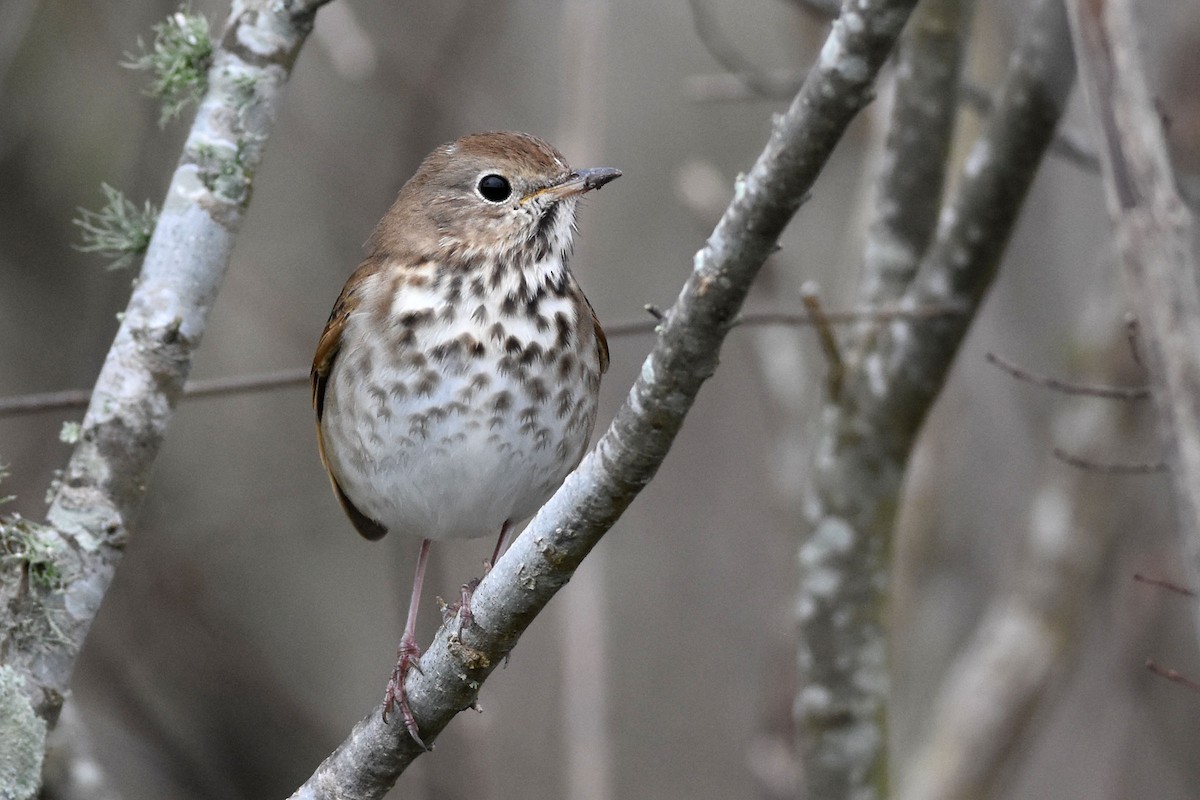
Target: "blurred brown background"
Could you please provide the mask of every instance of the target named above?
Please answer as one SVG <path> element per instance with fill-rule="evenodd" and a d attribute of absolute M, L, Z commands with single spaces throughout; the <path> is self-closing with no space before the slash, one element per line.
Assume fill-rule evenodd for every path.
<path fill-rule="evenodd" d="M 472 130 L 523 129 L 555 141 L 577 165 L 621 167 L 626 177 L 587 202 L 574 267 L 603 321 L 644 319 L 643 305 L 671 303 L 711 222 L 696 206 L 695 180 L 714 174 L 725 195 L 761 149 L 781 100 L 698 102 L 688 79 L 720 71 L 697 37 L 687 2 L 480 0 L 338 0 L 321 12 L 294 73 L 226 283 L 192 377 L 203 378 L 307 366 L 328 311 L 373 225 L 427 151 Z M 792 692 L 792 599 L 800 513 L 796 489 L 819 393 L 820 354 L 807 331 L 736 330 L 664 468 L 571 584 L 482 691 L 483 714 L 464 713 L 401 781 L 394 797 L 771 797 L 791 785 L 786 754 Z M 140 524 L 76 671 L 77 699 L 97 757 L 125 799 L 287 796 L 381 697 L 403 621 L 417 542 L 399 537 L 368 544 L 343 519 L 318 461 L 306 387 L 183 403 L 171 428 Z M 1120 339 L 1122 305 L 1098 177 L 1053 157 L 1043 168 L 1001 274 L 926 431 L 914 463 L 898 549 L 894 641 L 893 770 L 919 745 L 943 674 L 993 593 L 1012 586 L 1037 488 L 1063 464 L 1047 458 L 1057 417 L 1079 401 L 1020 384 L 982 361 L 987 349 L 1056 375 L 1137 382 L 1140 377 Z M 77 206 L 99 207 L 101 180 L 158 203 L 177 158 L 187 119 L 159 130 L 157 104 L 141 94 L 146 78 L 117 66 L 174 3 L 95 4 L 55 0 L 2 0 L 0 33 L 0 395 L 89 385 L 103 358 L 133 278 L 71 248 Z M 1095 476 L 1081 496 L 1109 503 L 1093 524 L 1112 527 L 1099 578 L 1079 599 L 1086 611 L 1076 651 L 1013 756 L 999 797 L 1184 798 L 1200 796 L 1200 698 L 1144 671 L 1147 657 L 1200 677 L 1190 602 L 1132 581 L 1133 573 L 1181 577 L 1165 478 Z M 852 306 L 883 109 L 879 102 L 853 126 L 791 230 L 751 308 L 797 309 L 801 280 L 818 280 L 829 308 Z M 1200 164 L 1199 9 L 1159 0 L 1143 3 L 1155 73 L 1182 165 Z M 700 0 L 729 42 L 757 67 L 803 71 L 821 46 L 823 21 L 784 0 Z M 47 486 L 70 452 L 57 438 L 67 413 L 0 419 L 0 460 L 11 467 L 12 510 L 39 519 Z M 979 3 L 968 61 L 976 83 L 996 84 L 1024 4 Z M 480 570 L 489 542 L 453 542 L 435 548 L 427 592 L 447 596 Z M 600 425 L 621 402 L 651 341 L 647 335 L 614 338 Z M 1149 408 L 1131 408 L 1113 460 L 1156 460 Z M 229 8 L 222 2 L 195 2 L 218 31 Z M 435 603 L 425 603 L 422 641 L 438 623 Z M 1077 107 L 1066 126 L 1085 135 L 1086 115 Z M 978 119 L 963 112 L 964 137 Z"/>

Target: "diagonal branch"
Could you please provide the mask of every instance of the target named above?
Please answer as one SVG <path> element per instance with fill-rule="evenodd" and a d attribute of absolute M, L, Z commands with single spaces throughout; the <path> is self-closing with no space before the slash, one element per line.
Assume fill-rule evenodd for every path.
<path fill-rule="evenodd" d="M 1068 4 L 1086 92 L 1097 129 L 1109 213 L 1114 225 L 1115 243 L 1123 259 L 1135 313 L 1140 323 L 1146 364 L 1159 418 L 1159 430 L 1174 483 L 1176 508 L 1189 582 L 1200 586 L 1200 360 L 1195 343 L 1200 342 L 1200 261 L 1197 254 L 1197 224 L 1192 214 L 1177 192 L 1160 118 L 1147 83 L 1131 4 L 1122 0 L 1074 0 Z"/>
<path fill-rule="evenodd" d="M 20 692 L 0 698 L 7 707 L 19 702 L 44 723 L 40 731 L 28 730 L 29 737 L 38 738 L 55 722 L 68 690 L 75 659 L 117 567 L 144 497 L 145 488 L 224 275 L 249 200 L 251 186 L 291 68 L 323 0 L 235 0 L 208 76 L 208 87 L 193 124 L 122 323 L 97 380 L 76 448 L 59 483 L 44 526 L 17 519 L 0 520 L 0 549 L 5 557 L 0 575 L 0 603 L 10 612 L 0 625 L 4 686 L 22 685 Z M 43 559 L 34 573 L 31 552 Z"/>
<path fill-rule="evenodd" d="M 704 381 L 715 371 L 720 346 L 734 321 L 751 283 L 855 114 L 870 100 L 873 81 L 914 4 L 907 0 L 873 0 L 857 3 L 835 23 L 817 64 L 787 112 L 778 118 L 766 147 L 748 175 L 738 181 L 733 201 L 695 260 L 692 274 L 661 325 L 661 333 L 627 399 L 603 438 L 477 588 L 472 603 L 475 622 L 460 638 L 443 627 L 421 661 L 422 672 L 410 672 L 406 689 L 423 738 L 431 742 L 458 712 L 472 705 L 484 680 L 514 646 L 517 639 L 656 472 Z M 297 798 L 382 798 L 400 774 L 422 752 L 400 723 L 384 724 L 378 707 L 356 725 L 349 737 L 293 796 Z"/>
<path fill-rule="evenodd" d="M 800 586 L 796 604 L 800 633 L 797 661 L 800 682 L 795 711 L 805 759 L 808 797 L 886 796 L 887 637 L 885 632 L 890 542 L 900 488 L 912 444 L 945 379 L 971 321 L 993 279 L 1027 193 L 1065 105 L 1074 74 L 1064 15 L 1059 0 L 1035 0 L 1010 64 L 994 114 L 967 159 L 953 195 L 944 206 L 938 231 L 902 303 L 950 302 L 971 310 L 967 315 L 912 324 L 897 320 L 872 333 L 847 375 L 840 401 L 827 404 L 806 487 L 809 536 L 800 549 Z"/>

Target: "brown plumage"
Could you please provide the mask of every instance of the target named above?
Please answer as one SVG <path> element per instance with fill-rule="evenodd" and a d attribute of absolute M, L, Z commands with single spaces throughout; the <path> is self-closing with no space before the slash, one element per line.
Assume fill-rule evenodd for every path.
<path fill-rule="evenodd" d="M 438 148 L 426 158 L 370 237 L 367 257 L 347 281 L 320 338 L 312 368 L 312 390 L 320 453 L 337 497 L 357 531 L 370 540 L 396 529 L 423 539 L 408 622 L 384 710 L 398 702 L 413 737 L 418 731 L 402 690 L 405 672 L 419 655 L 413 631 L 429 539 L 500 535 L 492 560 L 501 554 L 509 530 L 543 503 L 581 459 L 593 428 L 600 380 L 609 360 L 607 343 L 594 311 L 568 268 L 577 198 L 621 175 L 613 169 L 573 170 L 552 146 L 524 133 L 490 133 L 468 136 Z M 469 623 L 469 596 L 464 596 L 460 620 Z"/>

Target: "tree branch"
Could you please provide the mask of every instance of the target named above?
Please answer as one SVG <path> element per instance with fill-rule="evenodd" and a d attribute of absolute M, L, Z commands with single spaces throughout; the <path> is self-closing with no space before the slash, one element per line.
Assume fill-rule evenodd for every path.
<path fill-rule="evenodd" d="M 661 326 L 661 332 L 628 398 L 597 445 L 480 584 L 473 597 L 474 624 L 459 637 L 442 628 L 405 686 L 424 741 L 432 742 L 455 715 L 473 704 L 482 682 L 503 659 L 526 628 L 658 469 L 703 382 L 714 372 L 721 343 L 733 323 L 753 279 L 855 114 L 870 100 L 872 83 L 914 3 L 905 0 L 871 0 L 857 4 L 835 23 L 817 64 L 787 112 L 778 118 L 766 147 L 748 175 L 738 181 L 733 201 L 695 260 L 692 274 Z M 405 768 L 424 751 L 407 735 L 403 723 L 384 724 L 378 707 L 356 725 L 349 737 L 295 794 L 294 798 L 380 798 Z"/>
<path fill-rule="evenodd" d="M 1098 133 L 1109 214 L 1114 224 L 1116 245 L 1124 262 L 1136 317 L 1140 322 L 1144 355 L 1159 418 L 1159 431 L 1175 488 L 1175 502 L 1189 582 L 1200 586 L 1200 357 L 1195 344 L 1200 341 L 1200 293 L 1195 219 L 1177 192 L 1160 118 L 1147 84 L 1131 5 L 1125 0 L 1073 0 L 1068 4 L 1085 87 Z M 1195 616 L 1200 634 L 1200 609 Z"/>
<path fill-rule="evenodd" d="M 867 337 L 847 373 L 840 401 L 827 405 L 805 488 L 809 535 L 800 549 L 800 585 L 796 606 L 801 631 L 797 657 L 800 686 L 795 708 L 805 761 L 808 797 L 886 796 L 887 641 L 885 623 L 891 534 L 901 481 L 913 441 L 943 382 L 972 318 L 993 278 L 1021 207 L 1065 105 L 1074 72 L 1063 12 L 1059 0 L 1036 0 L 1012 57 L 996 109 L 965 163 L 954 196 L 945 204 L 936 236 L 901 304 L 949 302 L 971 310 L 968 314 L 917 325 L 896 321 Z"/>
<path fill-rule="evenodd" d="M 869 302 L 893 301 L 901 296 L 913 279 L 936 226 L 957 114 L 962 52 L 973 13 L 973 2 L 958 0 L 927 0 L 919 5 L 900 43 L 895 94 L 864 253 L 864 294 Z"/>
<path fill-rule="evenodd" d="M 291 68 L 322 1 L 235 0 L 208 76 L 208 87 L 193 124 L 122 323 L 98 377 L 76 446 L 48 512 L 46 526 L 11 518 L 0 521 L 0 549 L 5 555 L 0 576 L 0 604 L 9 611 L 0 628 L 0 647 L 5 663 L 1 670 L 22 685 L 19 695 L 2 698 L 6 706 L 21 702 L 41 721 L 52 727 L 68 691 L 74 661 L 111 580 L 142 503 L 151 470 L 202 336 L 250 196 L 250 189 Z M 26 730 L 31 738 L 44 740 L 45 727 Z M 31 553 L 41 554 L 36 572 Z"/>

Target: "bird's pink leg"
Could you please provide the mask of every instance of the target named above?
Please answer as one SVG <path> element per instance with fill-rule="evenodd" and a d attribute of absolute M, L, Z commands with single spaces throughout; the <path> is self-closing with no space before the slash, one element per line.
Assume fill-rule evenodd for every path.
<path fill-rule="evenodd" d="M 470 606 L 471 598 L 481 579 L 474 579 L 460 587 L 460 598 L 455 608 L 459 618 L 459 633 L 460 637 L 463 629 L 470 626 L 473 622 L 473 617 Z M 505 550 L 514 527 L 510 521 L 504 521 L 491 560 L 484 562 L 484 577 L 488 574 Z"/>
<path fill-rule="evenodd" d="M 415 719 L 409 706 L 404 685 L 408 670 L 414 668 L 421 671 L 419 662 L 421 651 L 415 640 L 415 626 L 426 566 L 431 543 L 430 539 L 423 539 L 421 545 L 418 557 L 404 634 L 398 647 L 397 661 L 386 690 L 383 717 L 386 723 L 388 714 L 394 706 L 398 706 L 404 719 L 406 728 L 411 737 L 423 748 L 428 749 L 420 737 Z"/>

